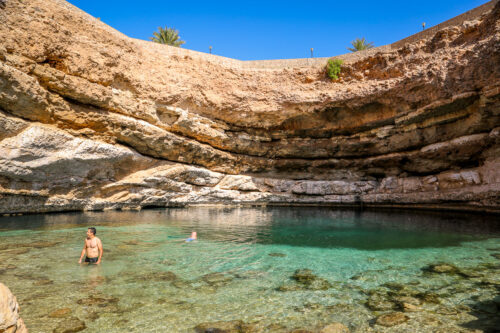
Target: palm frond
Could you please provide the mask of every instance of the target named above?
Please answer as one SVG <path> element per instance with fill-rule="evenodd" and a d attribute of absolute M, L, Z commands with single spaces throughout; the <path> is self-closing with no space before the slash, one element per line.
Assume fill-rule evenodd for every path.
<path fill-rule="evenodd" d="M 362 38 L 357 38 L 351 42 L 353 48 L 347 48 L 348 50 L 352 52 L 356 52 L 361 50 L 370 49 L 374 47 L 374 43 L 372 42 L 367 42 L 365 38 L 364 37 Z"/>
<path fill-rule="evenodd" d="M 185 44 L 185 41 L 180 40 L 180 36 L 178 34 L 179 32 L 173 28 L 164 27 L 166 28 L 159 27 L 157 32 L 153 32 L 153 37 L 150 38 L 153 42 L 170 45 L 172 46 L 179 47 L 184 44 Z"/>

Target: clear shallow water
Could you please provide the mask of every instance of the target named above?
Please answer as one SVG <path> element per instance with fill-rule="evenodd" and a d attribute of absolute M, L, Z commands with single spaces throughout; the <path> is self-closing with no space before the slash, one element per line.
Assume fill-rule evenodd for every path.
<path fill-rule="evenodd" d="M 0 218 L 0 281 L 6 284 L 18 298 L 22 316 L 31 332 L 51 332 L 73 316 L 85 322 L 87 332 L 191 332 L 196 325 L 209 322 L 241 320 L 255 331 L 286 332 L 300 328 L 317 331 L 330 322 L 342 322 L 355 332 L 380 331 L 397 332 L 464 331 L 471 329 L 493 330 L 498 324 L 500 277 L 500 225 L 494 217 L 460 214 L 443 215 L 418 212 L 395 212 L 343 211 L 321 208 L 191 208 L 185 209 L 147 210 L 140 212 L 112 212 L 36 215 Z M 87 226 L 95 226 L 104 245 L 103 263 L 99 266 L 81 266 L 77 264 Z M 410 320 L 391 328 L 373 324 L 377 316 L 401 309 L 400 297 L 410 297 L 419 302 L 415 311 L 405 313 Z M 296 269 L 310 269 L 318 281 L 328 281 L 324 289 L 291 280 Z M 425 273 L 422 268 L 434 263 L 447 263 L 458 267 L 460 274 Z M 199 241 L 191 243 L 182 242 L 193 230 L 197 230 Z M 429 301 L 434 296 L 438 301 Z"/>

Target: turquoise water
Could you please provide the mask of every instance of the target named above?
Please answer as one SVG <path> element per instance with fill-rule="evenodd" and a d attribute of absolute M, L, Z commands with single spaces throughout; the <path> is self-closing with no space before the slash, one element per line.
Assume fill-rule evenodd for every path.
<path fill-rule="evenodd" d="M 248 332 L 289 332 L 297 328 L 317 332 L 331 322 L 341 322 L 355 332 L 429 332 L 441 329 L 460 332 L 475 329 L 493 332 L 499 323 L 500 255 L 500 224 L 495 217 L 482 217 L 478 215 L 401 212 L 348 211 L 319 208 L 186 208 L 134 212 L 114 212 L 32 215 L 0 218 L 0 281 L 8 286 L 18 298 L 22 316 L 31 332 L 49 332 L 79 322 L 85 322 L 86 332 L 193 332 L 196 326 L 205 323 L 243 321 Z M 78 261 L 87 226 L 94 226 L 105 247 L 101 266 L 79 266 Z M 376 324 L 376 317 L 394 311 L 404 311 L 408 321 L 389 327 Z M 310 269 L 314 284 L 300 283 L 291 278 L 297 269 Z M 457 270 L 450 273 L 427 272 L 424 268 L 438 263 L 453 265 Z M 190 243 L 184 242 L 192 230 L 197 230 L 199 241 Z M 406 301 L 416 303 L 415 308 L 402 308 L 401 297 L 409 297 Z"/>

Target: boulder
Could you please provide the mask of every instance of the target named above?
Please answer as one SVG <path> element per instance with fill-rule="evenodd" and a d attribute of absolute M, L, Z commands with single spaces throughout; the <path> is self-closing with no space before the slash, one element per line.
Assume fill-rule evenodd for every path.
<path fill-rule="evenodd" d="M 0 332 L 6 332 L 27 333 L 28 331 L 22 319 L 20 318 L 19 313 L 20 309 L 15 296 L 11 292 L 8 287 L 1 283 L 0 284 Z"/>

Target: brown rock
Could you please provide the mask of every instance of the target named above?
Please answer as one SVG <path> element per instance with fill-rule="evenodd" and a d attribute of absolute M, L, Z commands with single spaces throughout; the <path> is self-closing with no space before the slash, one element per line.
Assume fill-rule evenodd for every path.
<path fill-rule="evenodd" d="M 287 255 L 283 253 L 272 252 L 274 253 L 269 253 L 268 255 L 272 257 L 286 257 Z"/>
<path fill-rule="evenodd" d="M 409 316 L 408 318 L 404 313 L 400 312 L 391 312 L 393 313 L 386 314 L 379 316 L 376 320 L 376 324 L 383 326 L 389 327 L 401 324 L 409 320 Z"/>
<path fill-rule="evenodd" d="M 61 318 L 66 317 L 70 315 L 72 311 L 70 308 L 61 308 L 50 313 L 49 316 L 51 318 Z"/>
<path fill-rule="evenodd" d="M 246 324 L 239 320 L 222 322 L 203 323 L 198 325 L 194 328 L 194 332 L 201 333 L 249 333 L 256 332 L 254 326 L 250 324 Z"/>
<path fill-rule="evenodd" d="M 53 281 L 49 279 L 43 278 L 42 279 L 38 279 L 32 284 L 35 286 L 43 286 L 53 284 Z"/>
<path fill-rule="evenodd" d="M 87 328 L 86 327 L 85 322 L 84 322 L 79 319 L 75 317 L 70 317 L 58 323 L 58 325 L 53 331 L 53 333 L 74 333 L 82 331 Z"/>
<path fill-rule="evenodd" d="M 350 332 L 348 328 L 344 325 L 340 323 L 333 323 L 324 327 L 320 332 L 321 333 L 348 333 Z"/>
<path fill-rule="evenodd" d="M 211 286 L 222 286 L 227 284 L 231 282 L 233 279 L 232 277 L 222 273 L 214 272 L 215 273 L 210 273 L 203 276 L 202 277 L 203 281 L 204 281 Z"/>
<path fill-rule="evenodd" d="M 394 298 L 394 301 L 403 312 L 413 312 L 420 311 L 420 306 L 421 302 L 420 299 L 414 297 L 406 296 L 401 296 L 403 297 L 398 297 Z"/>
<path fill-rule="evenodd" d="M 77 300 L 77 304 L 90 306 L 94 305 L 102 307 L 105 307 L 109 305 L 116 304 L 119 300 L 118 298 L 109 296 L 99 296 L 91 295 L 89 297 Z"/>
<path fill-rule="evenodd" d="M 456 274 L 460 272 L 458 268 L 452 265 L 448 264 L 432 264 L 422 269 L 425 271 L 441 274 Z"/>

